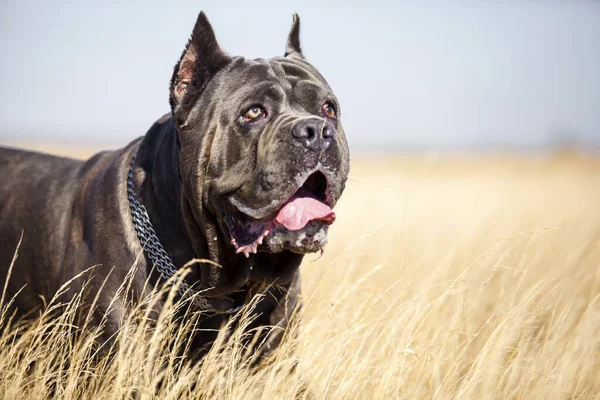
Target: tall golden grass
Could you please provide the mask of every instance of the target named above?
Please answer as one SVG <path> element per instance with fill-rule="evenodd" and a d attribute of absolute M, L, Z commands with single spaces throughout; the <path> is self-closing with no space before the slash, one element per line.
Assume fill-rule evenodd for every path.
<path fill-rule="evenodd" d="M 198 315 L 191 313 L 184 324 L 174 322 L 172 312 L 178 305 L 165 309 L 151 328 L 142 306 L 126 316 L 110 357 L 95 357 L 98 328 L 76 329 L 75 312 L 81 305 L 78 296 L 69 304 L 50 303 L 49 310 L 29 325 L 19 325 L 3 313 L 0 322 L 6 328 L 0 339 L 0 392 L 3 398 L 157 398 L 280 399 L 464 398 L 579 399 L 600 398 L 600 160 L 567 155 L 551 157 L 415 158 L 358 158 L 352 161 L 351 180 L 337 208 L 338 220 L 330 229 L 330 242 L 322 259 L 310 254 L 302 266 L 304 311 L 300 322 L 274 355 L 258 368 L 249 367 L 253 360 L 245 355 L 239 329 L 227 341 L 223 335 L 201 364 L 189 364 L 171 349 L 182 346 Z M 58 318 L 48 318 L 49 311 L 58 312 Z"/>

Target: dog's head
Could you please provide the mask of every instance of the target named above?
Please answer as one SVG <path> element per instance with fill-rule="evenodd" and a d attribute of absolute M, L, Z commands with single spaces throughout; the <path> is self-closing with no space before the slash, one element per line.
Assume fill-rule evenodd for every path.
<path fill-rule="evenodd" d="M 326 243 L 328 226 L 336 219 L 332 209 L 342 194 L 349 171 L 349 152 L 341 121 L 340 104 L 324 78 L 302 55 L 299 40 L 299 19 L 295 14 L 283 57 L 251 60 L 227 55 L 219 46 L 212 28 L 204 13 L 200 13 L 188 44 L 175 68 L 170 87 L 172 114 L 179 134 L 180 148 L 180 171 L 185 194 L 198 216 L 210 213 L 219 233 L 203 227 L 208 240 L 217 240 L 217 234 L 222 235 L 232 249 L 247 256 L 251 253 L 289 251 L 302 254 L 321 250 Z"/>

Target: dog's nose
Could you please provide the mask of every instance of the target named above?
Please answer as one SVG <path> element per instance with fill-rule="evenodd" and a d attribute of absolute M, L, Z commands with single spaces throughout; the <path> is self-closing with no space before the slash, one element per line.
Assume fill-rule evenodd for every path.
<path fill-rule="evenodd" d="M 335 129 L 332 123 L 327 120 L 313 118 L 301 121 L 295 124 L 292 130 L 292 136 L 306 145 L 306 146 L 315 151 L 319 151 L 327 149 L 332 143 L 334 139 Z"/>

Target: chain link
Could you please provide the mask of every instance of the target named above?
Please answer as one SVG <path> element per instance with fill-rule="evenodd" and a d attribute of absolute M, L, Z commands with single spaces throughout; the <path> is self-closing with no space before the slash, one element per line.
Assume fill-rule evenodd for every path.
<path fill-rule="evenodd" d="M 152 226 L 145 206 L 140 203 L 136 195 L 133 184 L 133 168 L 137 153 L 131 161 L 130 168 L 128 173 L 127 190 L 131 213 L 135 229 L 139 240 L 145 252 L 160 275 L 163 280 L 167 281 L 177 273 L 177 269 L 168 254 L 165 250 Z M 205 298 L 201 297 L 199 293 L 192 289 L 186 281 L 182 280 L 178 288 L 178 293 L 184 298 L 190 297 L 194 305 L 200 310 L 215 313 L 217 312 L 209 303 Z M 231 313 L 238 310 L 232 309 L 223 313 Z"/>

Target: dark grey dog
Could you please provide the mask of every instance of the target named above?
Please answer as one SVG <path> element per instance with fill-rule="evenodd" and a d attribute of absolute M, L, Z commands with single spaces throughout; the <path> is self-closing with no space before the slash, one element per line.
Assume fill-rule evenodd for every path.
<path fill-rule="evenodd" d="M 304 254 L 321 250 L 327 241 L 327 229 L 336 217 L 332 210 L 343 191 L 349 170 L 349 151 L 341 124 L 339 103 L 323 77 L 302 55 L 299 40 L 299 19 L 295 14 L 284 57 L 251 60 L 227 55 L 218 44 L 206 14 L 200 13 L 189 41 L 173 73 L 170 88 L 171 113 L 158 120 L 145 135 L 120 150 L 100 153 L 85 161 L 11 149 L 0 149 L 0 279 L 4 280 L 22 232 L 23 239 L 8 287 L 8 298 L 24 287 L 15 304 L 21 315 L 42 306 L 41 296 L 49 300 L 63 283 L 94 264 L 94 276 L 109 277 L 99 304 L 98 316 L 104 312 L 138 256 L 144 254 L 134 280 L 133 293 L 141 293 L 145 280 L 161 284 L 194 257 L 209 259 L 220 265 L 197 264 L 181 289 L 203 294 L 194 303 L 205 312 L 204 327 L 218 327 L 248 301 L 256 284 L 275 284 L 288 290 L 275 290 L 258 302 L 256 325 L 285 325 L 300 289 L 298 269 Z M 109 330 L 116 328 L 126 306 L 122 302 L 109 316 Z M 103 279 L 92 280 L 92 291 L 97 291 Z M 211 342 L 211 337 L 201 337 L 200 345 Z M 76 286 L 66 297 L 78 291 Z"/>

